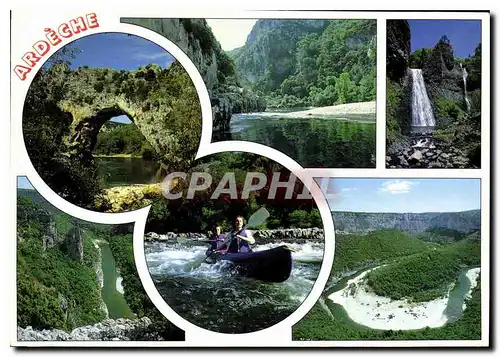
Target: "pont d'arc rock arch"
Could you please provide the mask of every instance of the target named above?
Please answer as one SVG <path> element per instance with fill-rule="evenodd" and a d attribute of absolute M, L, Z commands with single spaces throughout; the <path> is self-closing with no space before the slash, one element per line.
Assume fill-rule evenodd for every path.
<path fill-rule="evenodd" d="M 53 67 L 46 73 L 48 85 L 53 87 L 52 99 L 62 112 L 71 115 L 71 125 L 68 136 L 63 140 L 70 157 L 89 158 L 94 148 L 100 128 L 111 118 L 125 114 L 137 127 L 154 149 L 162 157 L 162 162 L 168 166 L 181 166 L 188 165 L 194 160 L 201 134 L 201 108 L 196 90 L 188 74 L 178 62 L 174 62 L 170 67 L 163 69 L 156 65 L 150 65 L 134 70 L 119 70 L 104 68 L 88 68 L 84 67 L 73 70 L 63 65 Z"/>

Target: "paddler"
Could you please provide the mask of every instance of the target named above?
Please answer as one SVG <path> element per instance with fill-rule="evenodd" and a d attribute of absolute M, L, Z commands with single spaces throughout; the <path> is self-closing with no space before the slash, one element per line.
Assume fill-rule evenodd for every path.
<path fill-rule="evenodd" d="M 213 228 L 212 230 L 212 234 L 210 238 L 211 246 L 209 250 L 221 250 L 224 248 L 225 244 L 225 235 L 221 233 L 221 226 L 216 224 Z"/>
<path fill-rule="evenodd" d="M 255 241 L 251 234 L 246 229 L 244 225 L 244 217 L 240 215 L 235 218 L 234 224 L 234 228 L 229 234 L 229 239 L 227 240 L 229 244 L 227 251 L 228 253 L 245 252 L 252 252 L 250 245 L 255 243 Z"/>

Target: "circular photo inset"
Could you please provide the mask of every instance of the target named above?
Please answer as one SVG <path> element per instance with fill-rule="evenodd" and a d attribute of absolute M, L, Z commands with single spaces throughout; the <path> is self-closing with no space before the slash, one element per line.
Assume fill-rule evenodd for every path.
<path fill-rule="evenodd" d="M 318 276 L 323 259 L 324 237 L 322 218 L 313 198 L 303 183 L 287 169 L 270 159 L 254 154 L 239 152 L 225 152 L 202 158 L 187 172 L 169 172 L 162 185 L 163 199 L 155 202 L 149 212 L 144 239 L 147 267 L 157 290 L 166 303 L 181 317 L 202 328 L 221 333 L 245 333 L 257 331 L 273 326 L 291 315 L 308 296 Z"/>
<path fill-rule="evenodd" d="M 49 187 L 61 197 L 78 206 L 99 212 L 122 212 L 141 208 L 151 204 L 155 198 L 161 196 L 160 184 L 169 169 L 182 170 L 194 161 L 201 134 L 201 108 L 198 95 L 192 80 L 181 64 L 163 48 L 144 38 L 124 33 L 101 33 L 81 38 L 67 45 L 51 56 L 35 76 L 26 96 L 22 118 L 24 142 L 31 162 L 39 175 Z"/>

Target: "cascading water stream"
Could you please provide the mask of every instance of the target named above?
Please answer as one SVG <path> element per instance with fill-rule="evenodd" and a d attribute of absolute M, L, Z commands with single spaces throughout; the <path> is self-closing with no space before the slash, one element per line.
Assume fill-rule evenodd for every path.
<path fill-rule="evenodd" d="M 411 123 L 413 127 L 435 127 L 435 119 L 433 113 L 431 104 L 429 99 L 427 93 L 421 69 L 410 69 L 412 78 L 412 103 L 411 107 L 412 115 L 412 123 Z"/>
<path fill-rule="evenodd" d="M 467 112 L 470 113 L 471 107 L 471 105 L 468 97 L 467 88 L 467 80 L 468 74 L 466 68 L 462 66 L 461 62 L 460 65 L 460 66 L 462 70 L 462 74 L 464 89 L 464 97 L 466 104 L 467 108 Z"/>

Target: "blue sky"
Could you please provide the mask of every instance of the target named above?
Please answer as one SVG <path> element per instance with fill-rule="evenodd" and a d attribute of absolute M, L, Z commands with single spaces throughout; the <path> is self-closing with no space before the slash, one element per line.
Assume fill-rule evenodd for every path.
<path fill-rule="evenodd" d="M 34 188 L 29 181 L 26 176 L 18 176 L 17 183 L 17 188 L 28 189 L 34 189 Z"/>
<path fill-rule="evenodd" d="M 170 54 L 161 47 L 150 41 L 137 36 L 120 33 L 104 33 L 87 36 L 72 42 L 72 46 L 80 50 L 71 61 L 71 68 L 73 69 L 84 66 L 92 68 L 112 68 L 122 70 L 134 70 L 141 66 L 153 63 L 160 65 L 162 67 L 167 67 L 175 60 Z M 132 122 L 125 116 L 112 118 L 111 121 L 129 124 Z"/>
<path fill-rule="evenodd" d="M 120 70 L 134 70 L 141 66 L 154 63 L 166 68 L 175 59 L 161 47 L 150 41 L 137 36 L 120 33 L 104 33 L 87 36 L 72 42 L 72 46 L 77 48 L 81 51 L 76 54 L 75 58 L 71 60 L 71 68 L 75 68 L 85 66 L 92 68 L 112 68 Z"/>
<path fill-rule="evenodd" d="M 332 195 L 328 199 L 331 210 L 338 211 L 376 212 L 414 213 L 427 212 L 445 212 L 462 211 L 480 208 L 480 179 L 474 179 L 388 179 L 374 179 L 370 178 L 362 179 L 338 178 L 331 178 L 326 193 Z"/>
<path fill-rule="evenodd" d="M 433 48 L 444 34 L 448 37 L 453 46 L 455 55 L 464 58 L 474 54 L 474 50 L 481 41 L 481 20 L 408 20 L 411 31 L 411 52 L 421 48 Z"/>

